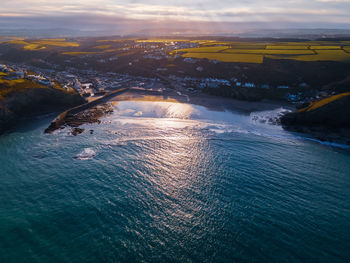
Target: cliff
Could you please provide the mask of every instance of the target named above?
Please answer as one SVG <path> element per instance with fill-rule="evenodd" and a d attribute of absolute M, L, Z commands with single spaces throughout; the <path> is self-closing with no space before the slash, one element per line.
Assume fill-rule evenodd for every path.
<path fill-rule="evenodd" d="M 26 118 L 61 110 L 84 103 L 84 99 L 78 94 L 74 92 L 68 92 L 63 89 L 55 87 L 46 87 L 24 79 L 16 82 L 6 82 L 4 81 L 0 82 L 0 134 L 12 128 L 22 120 Z"/>
<path fill-rule="evenodd" d="M 326 98 L 310 103 L 310 105 L 295 112 L 284 115 L 281 119 L 281 123 L 285 129 L 290 130 L 307 133 L 309 133 L 319 139 L 334 142 L 344 143 L 350 145 L 350 92 L 343 93 Z"/>

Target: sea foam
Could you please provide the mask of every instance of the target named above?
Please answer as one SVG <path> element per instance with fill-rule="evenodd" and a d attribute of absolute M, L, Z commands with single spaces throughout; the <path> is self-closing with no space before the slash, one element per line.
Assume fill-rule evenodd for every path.
<path fill-rule="evenodd" d="M 76 155 L 75 158 L 81 160 L 88 160 L 94 158 L 96 156 L 96 152 L 93 149 L 89 148 L 85 148 L 82 152 Z"/>

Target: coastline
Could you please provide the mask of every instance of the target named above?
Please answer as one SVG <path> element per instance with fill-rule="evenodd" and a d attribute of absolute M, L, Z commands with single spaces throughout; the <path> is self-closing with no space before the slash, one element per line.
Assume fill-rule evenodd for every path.
<path fill-rule="evenodd" d="M 165 101 L 179 103 L 192 104 L 205 107 L 208 109 L 216 111 L 223 111 L 227 110 L 244 114 L 249 114 L 256 111 L 265 111 L 272 110 L 283 107 L 289 110 L 293 110 L 296 108 L 291 104 L 280 101 L 276 101 L 264 100 L 259 102 L 238 100 L 237 99 L 222 97 L 201 93 L 192 94 L 171 90 L 162 91 L 162 92 L 132 88 L 120 95 L 109 100 L 112 102 L 131 100 L 136 101 Z"/>
<path fill-rule="evenodd" d="M 173 90 L 159 91 L 140 89 L 142 88 L 130 88 L 113 91 L 104 96 L 68 110 L 62 113 L 53 120 L 45 131 L 45 133 L 50 133 L 68 126 L 72 128 L 72 134 L 75 135 L 82 133 L 84 130 L 78 127 L 85 123 L 99 123 L 101 117 L 111 113 L 113 110 L 110 105 L 112 105 L 121 101 L 152 101 L 167 102 L 191 104 L 205 107 L 209 110 L 222 112 L 226 110 L 243 114 L 249 114 L 252 112 L 274 110 L 283 107 L 289 109 L 293 109 L 293 106 L 285 103 L 274 101 L 251 102 L 241 101 L 235 99 L 219 97 L 205 94 L 188 94 Z"/>

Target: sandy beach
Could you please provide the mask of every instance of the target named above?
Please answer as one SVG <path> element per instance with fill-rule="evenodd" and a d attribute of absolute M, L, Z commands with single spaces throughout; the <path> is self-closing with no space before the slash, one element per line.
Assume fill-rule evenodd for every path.
<path fill-rule="evenodd" d="M 266 100 L 257 102 L 243 101 L 230 98 L 221 97 L 200 93 L 193 94 L 171 90 L 161 91 L 155 91 L 133 88 L 132 88 L 120 95 L 116 96 L 109 101 L 115 103 L 119 101 L 158 101 L 193 104 L 206 107 L 207 109 L 217 111 L 223 111 L 227 110 L 244 114 L 248 114 L 252 112 L 273 110 L 282 107 L 286 109 L 294 110 L 294 106 L 285 102 L 277 101 L 270 101 Z"/>

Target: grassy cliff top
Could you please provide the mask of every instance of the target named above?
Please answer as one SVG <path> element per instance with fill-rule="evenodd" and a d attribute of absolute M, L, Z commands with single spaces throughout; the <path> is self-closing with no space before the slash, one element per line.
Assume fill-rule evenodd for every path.
<path fill-rule="evenodd" d="M 313 102 L 308 106 L 297 111 L 300 112 L 307 112 L 315 110 L 326 105 L 342 98 L 348 96 L 350 96 L 350 92 L 345 92 L 347 93 L 343 93 L 332 96 L 322 99 L 318 100 Z"/>

